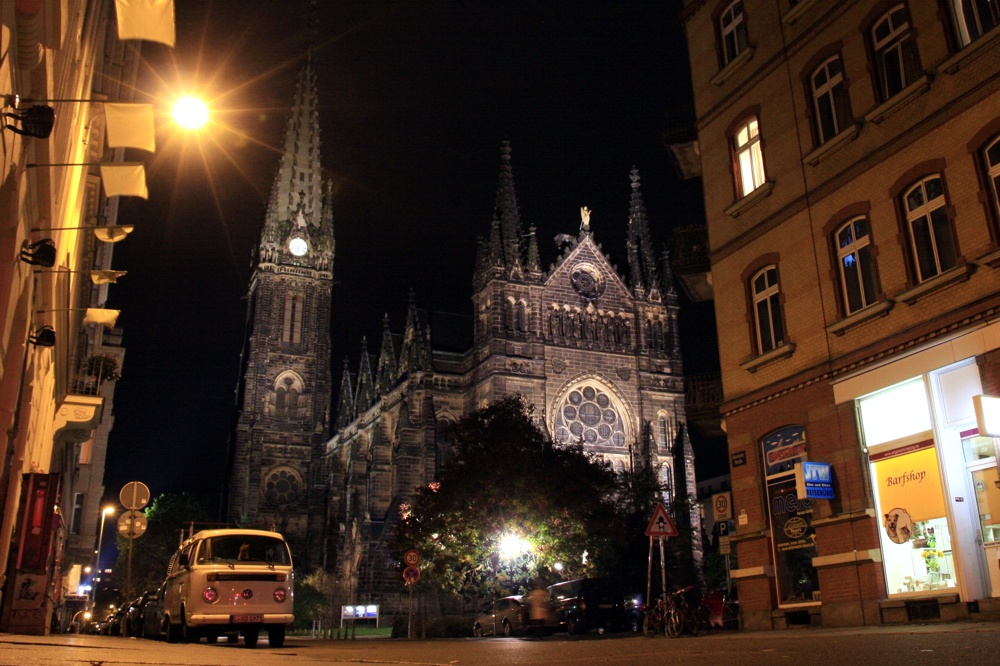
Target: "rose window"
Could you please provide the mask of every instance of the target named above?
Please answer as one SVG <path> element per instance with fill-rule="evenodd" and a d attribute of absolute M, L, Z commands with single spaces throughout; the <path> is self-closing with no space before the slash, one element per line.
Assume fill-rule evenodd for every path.
<path fill-rule="evenodd" d="M 557 442 L 563 444 L 582 442 L 589 446 L 608 446 L 623 447 L 626 443 L 624 421 L 610 395 L 594 385 L 584 384 L 570 391 L 555 418 L 555 437 Z"/>
<path fill-rule="evenodd" d="M 270 501 L 279 505 L 291 504 L 297 501 L 301 495 L 303 486 L 301 476 L 298 471 L 290 467 L 277 467 L 265 476 L 262 484 L 265 497 Z"/>

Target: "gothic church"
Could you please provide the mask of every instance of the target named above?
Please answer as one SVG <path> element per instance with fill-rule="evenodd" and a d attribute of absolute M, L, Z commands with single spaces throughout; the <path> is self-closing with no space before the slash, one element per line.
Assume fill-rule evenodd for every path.
<path fill-rule="evenodd" d="M 620 276 L 597 244 L 587 208 L 581 210 L 581 226 L 559 237 L 562 252 L 553 265 L 543 270 L 533 226 L 525 234 L 516 197 L 509 144 L 503 145 L 493 220 L 479 244 L 472 287 L 473 316 L 469 347 L 459 353 L 436 344 L 431 313 L 418 309 L 412 296 L 402 334 L 394 334 L 386 318 L 378 354 L 370 356 L 365 341 L 355 364 L 345 359 L 335 411 L 332 415 L 329 321 L 334 245 L 330 190 L 321 181 L 315 75 L 308 63 L 300 78 L 280 164 L 272 190 L 250 288 L 248 326 L 230 485 L 229 520 L 278 529 L 289 539 L 301 569 L 327 568 L 340 580 L 349 599 L 361 602 L 385 600 L 403 592 L 398 565 L 387 551 L 400 506 L 416 488 L 432 482 L 448 452 L 441 436 L 444 425 L 505 394 L 518 393 L 534 404 L 539 419 L 557 443 L 580 442 L 621 472 L 639 466 L 658 467 L 671 498 L 694 496 L 694 457 L 685 431 L 684 386 L 677 328 L 678 305 L 668 264 L 655 259 L 637 171 L 632 170 L 627 246 L 628 280 Z M 700 534 L 700 518 L 692 511 L 691 526 Z"/>

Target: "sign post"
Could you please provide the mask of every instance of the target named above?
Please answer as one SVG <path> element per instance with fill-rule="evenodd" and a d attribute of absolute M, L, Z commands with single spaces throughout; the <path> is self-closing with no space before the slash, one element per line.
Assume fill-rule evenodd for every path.
<path fill-rule="evenodd" d="M 413 585 L 420 579 L 420 571 L 417 567 L 421 559 L 419 553 L 415 550 L 410 549 L 404 555 L 403 560 L 407 565 L 402 574 L 405 583 L 409 589 L 408 635 L 408 639 L 413 639 Z"/>
<path fill-rule="evenodd" d="M 646 530 L 645 534 L 650 537 L 650 545 L 647 587 L 647 605 L 650 601 L 652 560 L 653 537 L 658 537 L 661 563 L 661 577 L 662 593 L 665 598 L 667 593 L 665 562 L 665 542 L 668 537 L 678 536 L 678 532 L 662 503 L 658 503 Z"/>
<path fill-rule="evenodd" d="M 133 539 L 143 534 L 146 528 L 145 516 L 139 513 L 138 509 L 144 508 L 150 500 L 150 490 L 144 483 L 137 481 L 126 483 L 120 492 L 119 498 L 123 506 L 129 510 L 119 518 L 119 532 L 127 536 L 129 541 L 126 589 L 126 599 L 131 601 L 132 595 L 131 583 L 132 565 Z"/>

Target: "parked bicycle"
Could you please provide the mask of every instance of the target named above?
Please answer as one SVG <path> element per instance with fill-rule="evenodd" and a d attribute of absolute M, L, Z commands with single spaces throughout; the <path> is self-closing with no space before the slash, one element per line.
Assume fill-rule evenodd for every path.
<path fill-rule="evenodd" d="M 703 602 L 709 609 L 709 626 L 725 629 L 738 629 L 738 602 L 733 593 L 720 589 L 711 592 L 704 597 Z"/>
<path fill-rule="evenodd" d="M 645 636 L 651 638 L 655 636 L 664 634 L 666 625 L 666 605 L 661 597 L 653 605 L 646 605 L 643 607 L 642 622 L 642 630 Z"/>
<path fill-rule="evenodd" d="M 691 585 L 669 595 L 666 600 L 665 619 L 666 624 L 665 631 L 668 636 L 676 638 L 687 632 L 695 636 L 708 627 L 709 621 L 709 609 L 702 601 L 702 592 L 697 586 Z"/>

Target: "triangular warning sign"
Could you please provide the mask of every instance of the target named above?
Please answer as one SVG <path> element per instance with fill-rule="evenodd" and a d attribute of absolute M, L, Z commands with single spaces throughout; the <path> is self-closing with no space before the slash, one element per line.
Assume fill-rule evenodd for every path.
<path fill-rule="evenodd" d="M 678 531 L 667 513 L 662 503 L 658 503 L 647 528 L 645 534 L 651 537 L 671 537 L 678 536 Z"/>

